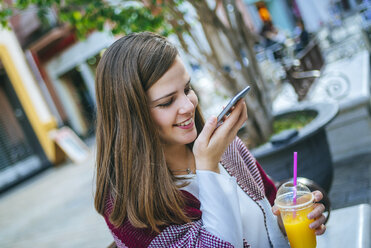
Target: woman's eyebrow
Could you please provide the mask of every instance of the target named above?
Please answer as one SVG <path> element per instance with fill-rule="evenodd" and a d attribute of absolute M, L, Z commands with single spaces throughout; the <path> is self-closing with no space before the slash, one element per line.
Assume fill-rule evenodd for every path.
<path fill-rule="evenodd" d="M 161 97 L 152 101 L 153 102 L 155 102 L 168 97 L 173 95 L 177 93 L 176 92 L 177 91 L 172 92 Z M 191 79 L 190 77 L 185 86 L 186 87 L 190 84 L 191 80 Z"/>
<path fill-rule="evenodd" d="M 173 92 L 172 92 L 157 99 L 152 101 L 153 102 L 155 102 L 168 97 L 173 95 L 177 92 L 175 91 Z"/>

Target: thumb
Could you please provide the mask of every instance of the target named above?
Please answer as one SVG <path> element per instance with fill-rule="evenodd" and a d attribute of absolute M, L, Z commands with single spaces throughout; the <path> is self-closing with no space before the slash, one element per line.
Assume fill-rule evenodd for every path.
<path fill-rule="evenodd" d="M 199 136 L 199 140 L 200 138 L 202 141 L 206 141 L 208 144 L 208 142 L 214 131 L 216 127 L 216 122 L 217 124 L 216 118 L 215 116 L 211 116 L 206 122 Z"/>
<path fill-rule="evenodd" d="M 280 213 L 279 209 L 275 204 L 272 208 L 272 210 L 273 214 L 277 216 L 281 214 Z"/>

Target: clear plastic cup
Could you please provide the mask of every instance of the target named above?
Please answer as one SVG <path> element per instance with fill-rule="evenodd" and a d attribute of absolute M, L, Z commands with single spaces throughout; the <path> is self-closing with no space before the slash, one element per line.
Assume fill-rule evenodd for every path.
<path fill-rule="evenodd" d="M 298 182 L 296 189 L 296 203 L 294 199 L 294 194 L 295 188 L 292 182 L 286 182 L 279 188 L 276 196 L 275 205 L 279 208 L 284 225 L 291 248 L 316 248 L 316 239 L 315 230 L 309 228 L 310 223 L 314 221 L 313 219 L 309 220 L 306 216 L 313 210 L 314 204 L 314 196 L 306 186 Z"/>

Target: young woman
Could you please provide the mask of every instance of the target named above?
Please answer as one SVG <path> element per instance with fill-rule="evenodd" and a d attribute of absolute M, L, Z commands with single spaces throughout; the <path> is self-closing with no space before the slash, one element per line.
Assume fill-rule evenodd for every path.
<path fill-rule="evenodd" d="M 178 55 L 177 49 L 163 37 L 149 32 L 128 35 L 118 40 L 107 49 L 98 65 L 96 80 L 97 106 L 97 184 L 95 196 L 95 206 L 98 212 L 103 215 L 118 247 L 248 247 L 288 247 L 288 243 L 281 230 L 282 226 L 272 212 L 271 206 L 276 192 L 274 185 L 241 141 L 235 135 L 247 118 L 245 101 L 240 100 L 221 126 L 216 128 L 216 118 L 212 117 L 204 123 L 198 105 L 198 99 L 191 86 L 191 79 Z M 312 228 L 319 234 L 324 233 L 324 205 L 318 204 L 312 214 L 316 220 Z M 318 202 L 322 197 L 321 193 L 316 192 L 315 197 Z"/>

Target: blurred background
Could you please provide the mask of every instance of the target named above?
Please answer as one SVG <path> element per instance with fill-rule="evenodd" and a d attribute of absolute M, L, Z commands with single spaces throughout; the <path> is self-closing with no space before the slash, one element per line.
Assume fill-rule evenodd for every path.
<path fill-rule="evenodd" d="M 103 219 L 94 211 L 93 200 L 94 185 L 95 113 L 96 104 L 94 81 L 96 67 L 105 49 L 117 39 L 128 33 L 149 30 L 166 36 L 177 46 L 191 76 L 205 117 L 217 114 L 233 95 L 248 84 L 252 89 L 247 98 L 249 120 L 239 133 L 240 137 L 252 151 L 267 172 L 278 183 L 291 177 L 291 151 L 297 150 L 303 165 L 298 174 L 313 181 L 314 185 L 323 191 L 331 202 L 331 209 L 338 209 L 362 203 L 371 203 L 371 108 L 370 88 L 371 2 L 366 0 L 229 0 L 187 1 L 183 0 L 131 1 L 118 0 L 88 1 L 1 0 L 0 6 L 0 247 L 104 247 L 113 241 Z"/>

